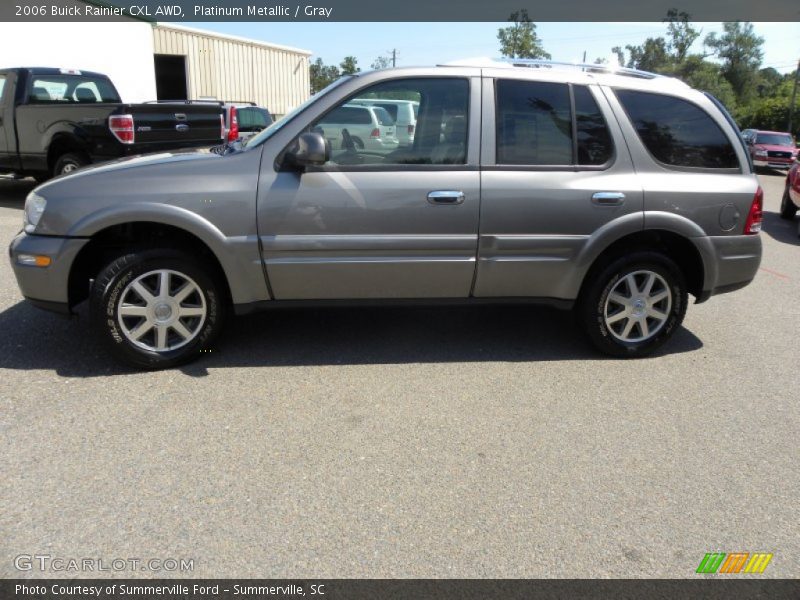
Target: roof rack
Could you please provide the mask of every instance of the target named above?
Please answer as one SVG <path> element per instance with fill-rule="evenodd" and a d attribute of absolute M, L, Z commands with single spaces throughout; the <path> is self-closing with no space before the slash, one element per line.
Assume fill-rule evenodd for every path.
<path fill-rule="evenodd" d="M 634 69 L 604 64 L 583 63 L 521 58 L 478 58 L 454 61 L 443 64 L 444 66 L 503 67 L 510 68 L 517 67 L 540 68 L 565 68 L 578 69 L 585 72 L 599 72 L 646 79 L 666 78 L 665 76 L 650 72 Z"/>

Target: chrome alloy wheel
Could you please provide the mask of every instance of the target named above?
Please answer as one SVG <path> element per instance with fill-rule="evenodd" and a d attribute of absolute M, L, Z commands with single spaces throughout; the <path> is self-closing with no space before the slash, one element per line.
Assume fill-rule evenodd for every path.
<path fill-rule="evenodd" d="M 74 163 L 66 163 L 63 167 L 61 171 L 61 174 L 67 174 L 76 171 L 79 167 L 80 166 Z"/>
<path fill-rule="evenodd" d="M 611 290 L 605 302 L 604 313 L 605 324 L 613 336 L 623 342 L 641 342 L 649 339 L 658 333 L 666 323 L 672 307 L 672 292 L 665 279 L 657 273 L 647 270 L 639 270 L 622 277 Z"/>
<path fill-rule="evenodd" d="M 150 351 L 163 352 L 174 350 L 186 345 L 196 337 L 205 323 L 207 311 L 205 298 L 198 284 L 187 276 L 177 271 L 162 269 L 148 272 L 136 278 L 122 292 L 118 306 L 118 322 L 127 340 L 137 347 Z"/>

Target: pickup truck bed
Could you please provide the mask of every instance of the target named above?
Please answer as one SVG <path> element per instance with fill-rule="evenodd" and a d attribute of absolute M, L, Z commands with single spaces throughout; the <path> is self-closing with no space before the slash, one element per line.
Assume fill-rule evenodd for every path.
<path fill-rule="evenodd" d="M 221 106 L 211 103 L 155 103 L 133 104 L 122 103 L 111 81 L 104 74 L 43 68 L 0 69 L 0 172 L 34 176 L 41 179 L 67 172 L 85 164 L 138 154 L 220 144 L 224 135 Z"/>

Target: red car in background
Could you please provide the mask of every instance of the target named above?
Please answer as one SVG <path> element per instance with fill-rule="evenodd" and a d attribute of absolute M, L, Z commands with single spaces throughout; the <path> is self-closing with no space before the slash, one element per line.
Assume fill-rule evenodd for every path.
<path fill-rule="evenodd" d="M 800 208 L 800 162 L 795 162 L 791 168 L 787 176 L 786 185 L 782 199 L 780 213 L 782 218 L 789 220 L 793 219 L 795 215 Z M 800 235 L 800 225 L 798 232 Z"/>
<path fill-rule="evenodd" d="M 741 133 L 749 148 L 753 163 L 756 168 L 763 167 L 778 169 L 789 169 L 797 158 L 798 152 L 791 134 L 784 132 L 766 131 L 751 129 L 746 129 Z"/>

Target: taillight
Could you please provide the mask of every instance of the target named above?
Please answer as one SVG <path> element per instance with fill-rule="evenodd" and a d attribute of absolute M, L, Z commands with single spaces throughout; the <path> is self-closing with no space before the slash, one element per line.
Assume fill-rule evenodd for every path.
<path fill-rule="evenodd" d="M 370 135 L 370 137 L 375 138 L 379 138 L 380 136 L 380 131 L 378 128 L 374 128 L 376 129 L 373 129 Z"/>
<path fill-rule="evenodd" d="M 409 136 L 413 136 L 415 132 L 415 125 L 411 124 L 409 125 L 408 126 L 408 134 Z"/>
<path fill-rule="evenodd" d="M 228 141 L 231 142 L 236 141 L 239 137 L 239 131 L 237 111 L 236 107 L 232 106 L 230 109 L 230 125 L 228 133 Z"/>
<path fill-rule="evenodd" d="M 763 215 L 763 189 L 759 186 L 756 192 L 747 217 L 744 230 L 744 235 L 758 234 L 761 230 Z"/>
<path fill-rule="evenodd" d="M 132 115 L 113 115 L 109 117 L 109 128 L 113 135 L 123 144 L 133 144 L 135 139 L 134 128 L 134 121 Z"/>

